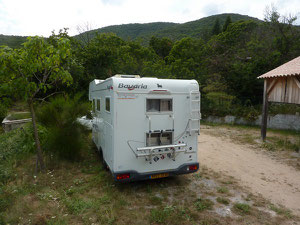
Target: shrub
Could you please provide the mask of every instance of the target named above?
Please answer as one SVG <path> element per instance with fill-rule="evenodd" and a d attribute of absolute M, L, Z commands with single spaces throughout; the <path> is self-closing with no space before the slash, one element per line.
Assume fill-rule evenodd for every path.
<path fill-rule="evenodd" d="M 0 103 L 0 122 L 2 122 L 2 120 L 6 117 L 7 113 L 7 107 L 4 105 Z"/>
<path fill-rule="evenodd" d="M 16 160 L 20 160 L 29 155 L 35 151 L 35 144 L 34 139 L 32 133 L 32 124 L 28 123 L 23 127 L 0 135 L 0 184 L 5 183 L 10 179 L 13 174 L 13 168 Z M 45 143 L 46 135 L 46 131 L 44 127 L 38 125 L 38 130 L 40 137 L 41 144 Z"/>
<path fill-rule="evenodd" d="M 284 114 L 289 114 L 294 115 L 298 113 L 299 115 L 300 113 L 300 106 L 295 104 L 291 104 L 275 103 L 270 103 L 268 111 L 269 111 L 269 115 Z"/>
<path fill-rule="evenodd" d="M 3 119 L 7 116 L 8 110 L 8 109 L 11 105 L 12 101 L 11 99 L 6 97 L 2 97 L 1 99 L 0 97 L 0 121 L 1 123 Z"/>
<path fill-rule="evenodd" d="M 253 122 L 257 120 L 260 114 L 260 111 L 256 110 L 254 107 L 250 107 L 249 110 L 246 111 L 248 111 L 245 116 L 245 119 L 250 122 Z"/>
<path fill-rule="evenodd" d="M 77 121 L 78 117 L 86 115 L 90 107 L 88 103 L 84 103 L 80 102 L 80 95 L 76 95 L 73 99 L 61 97 L 54 98 L 51 102 L 45 105 L 39 109 L 37 113 L 38 121 L 47 128 L 48 132 L 47 137 L 47 141 L 43 147 L 46 153 L 54 156 L 61 159 L 71 160 L 75 160 L 80 158 L 81 152 L 84 148 L 88 147 L 87 136 L 88 132 L 87 132 L 86 128 Z"/>

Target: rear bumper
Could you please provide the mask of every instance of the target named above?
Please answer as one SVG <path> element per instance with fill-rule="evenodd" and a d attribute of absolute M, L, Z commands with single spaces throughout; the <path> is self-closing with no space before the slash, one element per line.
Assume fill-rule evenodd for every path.
<path fill-rule="evenodd" d="M 151 179 L 151 175 L 167 173 L 170 175 L 168 176 L 173 176 L 183 174 L 193 173 L 198 171 L 199 169 L 199 163 L 187 163 L 182 165 L 176 169 L 168 170 L 157 171 L 144 173 L 139 173 L 136 171 L 135 170 L 119 171 L 115 173 L 112 173 L 113 176 L 115 181 L 122 182 L 127 182 L 140 180 L 144 180 Z M 124 174 L 129 175 L 129 178 L 121 179 L 117 179 L 118 175 L 122 175 Z M 190 165 L 191 166 L 197 166 L 197 169 L 191 170 L 189 170 Z"/>

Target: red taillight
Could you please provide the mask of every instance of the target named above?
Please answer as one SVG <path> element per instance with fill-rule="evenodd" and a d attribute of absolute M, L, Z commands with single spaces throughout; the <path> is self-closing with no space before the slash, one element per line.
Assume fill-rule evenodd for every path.
<path fill-rule="evenodd" d="M 189 171 L 193 171 L 198 169 L 198 166 L 196 165 L 190 165 L 188 168 Z"/>
<path fill-rule="evenodd" d="M 118 174 L 117 176 L 117 180 L 127 179 L 130 178 L 130 174 L 128 173 L 124 174 Z"/>

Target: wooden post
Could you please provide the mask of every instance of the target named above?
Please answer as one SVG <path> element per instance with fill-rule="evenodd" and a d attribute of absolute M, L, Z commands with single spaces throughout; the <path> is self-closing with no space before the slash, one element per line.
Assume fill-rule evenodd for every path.
<path fill-rule="evenodd" d="M 267 125 L 268 109 L 268 100 L 267 83 L 267 79 L 264 80 L 264 85 L 263 102 L 262 114 L 261 129 L 261 137 L 264 142 L 266 138 Z"/>

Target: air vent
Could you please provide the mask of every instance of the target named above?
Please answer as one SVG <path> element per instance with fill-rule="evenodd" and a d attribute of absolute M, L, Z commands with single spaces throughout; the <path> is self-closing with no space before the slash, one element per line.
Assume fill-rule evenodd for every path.
<path fill-rule="evenodd" d="M 113 77 L 124 78 L 140 78 L 140 76 L 138 75 L 125 75 L 117 74 Z"/>

